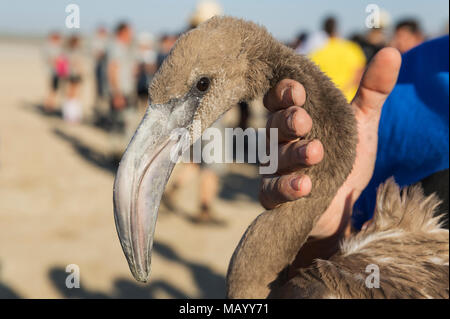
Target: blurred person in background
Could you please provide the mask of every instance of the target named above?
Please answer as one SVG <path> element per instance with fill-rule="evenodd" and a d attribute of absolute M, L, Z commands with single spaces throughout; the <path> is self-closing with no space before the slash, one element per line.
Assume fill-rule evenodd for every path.
<path fill-rule="evenodd" d="M 379 25 L 371 28 L 364 34 L 356 34 L 351 37 L 350 36 L 350 40 L 358 44 L 359 44 L 365 55 L 367 63 L 376 55 L 376 53 L 387 45 L 387 38 L 386 31 L 389 27 L 391 18 L 387 11 L 382 10 L 380 14 L 380 18 Z"/>
<path fill-rule="evenodd" d="M 81 38 L 77 35 L 71 35 L 68 39 L 65 53 L 67 57 L 69 73 L 67 79 L 67 88 L 62 110 L 63 119 L 68 122 L 73 123 L 77 123 L 81 121 L 82 115 L 82 106 L 80 100 L 80 89 L 82 80 L 83 68 L 83 60 L 81 46 Z"/>
<path fill-rule="evenodd" d="M 391 19 L 389 14 L 386 10 L 381 10 L 380 17 L 379 25 L 375 27 L 369 29 L 369 31 L 361 38 L 353 40 L 360 45 L 366 57 L 367 63 L 376 55 L 376 53 L 387 45 L 387 40 L 386 31 L 389 27 Z"/>
<path fill-rule="evenodd" d="M 120 22 L 115 30 L 115 37 L 108 50 L 107 70 L 108 86 L 110 97 L 110 110 L 112 125 L 112 131 L 117 134 L 125 134 L 125 127 L 126 121 L 124 112 L 134 107 L 134 100 L 136 76 L 136 62 L 134 53 L 131 46 L 133 37 L 133 32 L 131 26 L 125 22 Z"/>
<path fill-rule="evenodd" d="M 68 69 L 67 62 L 62 54 L 63 53 L 62 42 L 62 38 L 60 32 L 52 31 L 48 36 L 47 41 L 44 48 L 44 56 L 48 71 L 50 76 L 49 81 L 49 91 L 47 97 L 44 102 L 44 111 L 51 112 L 55 111 L 56 106 L 57 102 L 57 94 L 61 84 L 61 79 L 68 75 Z"/>
<path fill-rule="evenodd" d="M 219 177 L 225 173 L 225 166 L 221 163 L 213 163 L 209 164 L 203 161 L 200 164 L 200 184 L 199 188 L 200 198 L 200 211 L 197 217 L 198 222 L 207 222 L 214 221 L 212 214 L 211 207 L 217 196 L 220 187 L 219 182 Z M 214 0 L 204 0 L 199 2 L 193 14 L 191 15 L 189 23 L 191 28 L 195 28 L 200 24 L 216 15 L 222 14 L 223 10 L 221 6 Z M 222 150 L 226 147 L 224 137 L 225 136 L 224 129 L 223 120 L 219 120 L 211 126 L 220 130 L 222 138 L 221 142 Z M 248 106 L 244 108 L 240 107 L 241 115 L 240 114 L 241 124 L 247 126 L 247 121 L 249 114 Z"/>
<path fill-rule="evenodd" d="M 194 217 L 194 221 L 201 223 L 215 223 L 220 222 L 214 218 L 211 208 L 213 203 L 217 197 L 220 188 L 219 179 L 225 172 L 224 164 L 220 163 L 206 163 L 202 157 L 201 164 L 187 163 L 182 166 L 179 174 L 175 177 L 173 183 L 168 188 L 164 197 L 164 201 L 170 204 L 173 200 L 174 193 L 191 179 L 193 175 L 198 174 L 200 175 L 199 195 L 200 209 L 199 213 Z M 189 29 L 197 27 L 198 25 L 216 15 L 222 14 L 222 7 L 215 1 L 200 1 L 197 5 L 189 20 Z M 206 141 L 200 139 L 195 143 L 201 143 L 201 150 L 207 144 L 214 143 L 217 148 L 219 147 L 218 142 L 221 142 L 222 154 L 224 154 L 223 148 L 228 147 L 225 143 L 224 126 L 221 119 L 213 124 L 211 128 L 219 129 L 221 134 L 221 140 L 217 141 L 213 139 Z M 248 106 L 241 106 L 241 112 L 243 108 L 248 110 Z M 193 154 L 193 146 L 190 154 Z"/>
<path fill-rule="evenodd" d="M 391 41 L 391 46 L 396 47 L 402 54 L 417 46 L 421 44 L 424 40 L 424 36 L 418 21 L 414 19 L 406 19 L 397 23 L 393 37 Z"/>
<path fill-rule="evenodd" d="M 203 0 L 198 2 L 196 8 L 194 12 L 191 16 L 189 20 L 189 27 L 194 28 L 205 21 L 216 15 L 222 14 L 223 10 L 221 6 L 217 1 L 211 0 Z M 251 111 L 247 103 L 239 103 L 239 118 L 238 127 L 239 127 L 245 130 L 249 124 L 249 120 L 251 116 Z M 300 36 L 297 40 L 299 41 L 304 40 L 304 38 L 300 39 Z M 220 127 L 220 123 L 217 124 L 219 129 Z M 211 177 L 211 182 L 213 179 Z"/>
<path fill-rule="evenodd" d="M 297 51 L 302 45 L 304 45 L 307 40 L 309 35 L 308 32 L 302 32 L 297 35 L 297 37 L 292 42 L 288 44 L 288 46 Z"/>
<path fill-rule="evenodd" d="M 369 63 L 371 59 L 375 56 L 377 52 L 386 46 L 386 41 L 385 32 L 384 28 L 372 28 L 364 35 L 359 34 L 355 34 L 349 38 L 350 40 L 356 43 L 360 46 L 364 53 L 366 58 L 367 63 Z"/>
<path fill-rule="evenodd" d="M 138 105 L 139 113 L 143 115 L 148 104 L 148 93 L 149 85 L 156 71 L 157 67 L 157 54 L 154 48 L 154 37 L 149 33 L 141 33 L 138 37 L 137 60 L 138 58 L 137 77 L 137 88 Z"/>
<path fill-rule="evenodd" d="M 406 52 L 402 57 L 403 61 L 397 83 L 384 105 L 381 115 L 378 136 L 378 149 L 373 176 L 369 184 L 359 198 L 355 207 L 354 222 L 358 229 L 364 222 L 371 218 L 374 211 L 376 187 L 390 176 L 394 176 L 397 183 L 401 186 L 421 183 L 427 196 L 435 191 L 443 202 L 438 209 L 438 213 L 447 215 L 444 220 L 444 226 L 448 229 L 448 205 L 449 188 L 448 184 L 449 152 L 449 39 L 447 35 L 424 43 Z"/>
<path fill-rule="evenodd" d="M 97 29 L 94 37 L 92 41 L 92 52 L 94 59 L 94 70 L 96 90 L 96 95 L 94 107 L 94 111 L 98 113 L 96 114 L 102 113 L 102 107 L 106 104 L 107 100 L 107 56 L 108 34 L 108 30 L 102 26 Z"/>
<path fill-rule="evenodd" d="M 332 17 L 327 17 L 323 24 L 323 30 L 326 34 L 329 40 L 321 48 L 309 54 L 310 58 L 317 64 L 323 72 L 327 74 L 336 85 L 344 94 L 349 101 L 354 97 L 366 65 L 366 59 L 364 53 L 356 43 L 343 39 L 338 36 L 337 23 L 336 18 Z"/>
<path fill-rule="evenodd" d="M 299 54 L 307 55 L 319 49 L 324 47 L 327 43 L 329 39 L 327 33 L 322 30 L 317 31 L 307 35 L 307 37 L 300 42 L 295 49 L 295 51 Z"/>

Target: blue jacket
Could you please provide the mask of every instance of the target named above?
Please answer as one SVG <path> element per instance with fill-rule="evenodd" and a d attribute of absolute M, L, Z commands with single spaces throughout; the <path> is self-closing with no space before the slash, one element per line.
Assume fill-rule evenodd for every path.
<path fill-rule="evenodd" d="M 369 184 L 355 205 L 353 218 L 354 224 L 358 228 L 373 215 L 377 186 L 393 175 L 398 185 L 403 186 L 413 184 L 434 173 L 449 168 L 449 37 L 445 36 L 427 42 L 409 51 L 403 55 L 403 60 L 397 84 L 385 103 L 383 107 L 379 128 L 378 149 L 374 174 Z"/>

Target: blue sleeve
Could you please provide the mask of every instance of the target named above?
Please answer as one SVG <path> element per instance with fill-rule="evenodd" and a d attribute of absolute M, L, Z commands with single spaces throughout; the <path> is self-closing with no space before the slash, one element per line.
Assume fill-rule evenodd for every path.
<path fill-rule="evenodd" d="M 398 82 L 383 107 L 379 128 L 378 149 L 374 174 L 369 184 L 355 205 L 353 219 L 354 225 L 358 228 L 373 215 L 377 186 L 392 175 L 400 186 L 413 184 L 434 173 L 449 168 L 449 37 L 445 36 L 425 43 L 404 54 Z"/>

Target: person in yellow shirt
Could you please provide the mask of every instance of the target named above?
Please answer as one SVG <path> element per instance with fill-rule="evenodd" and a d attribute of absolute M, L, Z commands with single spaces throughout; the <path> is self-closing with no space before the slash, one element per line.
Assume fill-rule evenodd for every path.
<path fill-rule="evenodd" d="M 336 85 L 344 94 L 350 102 L 355 95 L 364 69 L 366 65 L 366 58 L 361 48 L 356 43 L 337 37 L 337 25 L 335 17 L 328 17 L 323 24 L 323 29 L 329 38 L 323 46 L 309 54 L 309 57 L 317 64 L 323 72 L 327 74 Z"/>

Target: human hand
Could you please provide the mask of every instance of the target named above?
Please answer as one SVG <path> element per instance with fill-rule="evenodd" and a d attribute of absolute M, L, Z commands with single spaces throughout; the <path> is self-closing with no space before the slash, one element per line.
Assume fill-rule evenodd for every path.
<path fill-rule="evenodd" d="M 398 51 L 392 48 L 384 48 L 376 55 L 366 70 L 357 93 L 351 104 L 354 110 L 358 129 L 358 142 L 356 150 L 356 159 L 351 173 L 336 194 L 329 207 L 321 217 L 309 236 L 317 238 L 325 238 L 333 236 L 345 229 L 350 219 L 353 205 L 372 177 L 377 151 L 378 127 L 382 106 L 396 83 L 401 63 L 401 57 Z M 272 112 L 269 117 L 267 127 L 279 128 L 279 169 L 276 176 L 264 176 L 261 183 L 260 198 L 261 204 L 267 209 L 271 209 L 282 203 L 300 198 L 309 194 L 312 188 L 311 179 L 307 176 L 298 174 L 302 168 L 319 163 L 323 158 L 323 144 L 319 140 L 306 141 L 302 139 L 310 130 L 314 124 L 305 110 L 301 107 L 305 102 L 307 93 L 301 84 L 292 80 L 284 79 L 264 97 L 264 105 Z"/>

